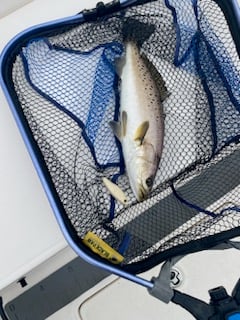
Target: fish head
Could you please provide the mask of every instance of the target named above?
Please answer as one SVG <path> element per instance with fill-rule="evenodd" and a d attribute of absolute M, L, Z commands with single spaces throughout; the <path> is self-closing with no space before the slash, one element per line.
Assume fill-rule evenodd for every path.
<path fill-rule="evenodd" d="M 151 192 L 156 174 L 159 165 L 160 157 L 156 153 L 152 144 L 147 143 L 143 143 L 142 145 L 137 147 L 136 150 L 135 155 L 132 159 L 128 166 L 129 167 L 128 174 L 130 182 L 131 187 L 138 201 L 142 201 L 147 198 L 148 194 Z"/>

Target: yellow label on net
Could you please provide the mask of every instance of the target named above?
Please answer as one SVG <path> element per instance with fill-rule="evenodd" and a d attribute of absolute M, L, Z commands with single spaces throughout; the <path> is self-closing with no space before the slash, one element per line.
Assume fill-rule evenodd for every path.
<path fill-rule="evenodd" d="M 85 236 L 83 240 L 83 243 L 90 248 L 93 252 L 115 264 L 117 264 L 121 263 L 124 259 L 124 257 L 116 251 L 105 242 L 92 232 L 89 231 Z"/>

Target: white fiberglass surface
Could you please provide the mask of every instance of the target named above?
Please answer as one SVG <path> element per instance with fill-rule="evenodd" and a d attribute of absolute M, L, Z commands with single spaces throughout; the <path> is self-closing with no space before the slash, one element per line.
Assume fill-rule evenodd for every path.
<path fill-rule="evenodd" d="M 172 303 L 166 304 L 149 295 L 146 289 L 129 281 L 114 276 L 110 276 L 74 301 L 48 318 L 48 320 L 62 320 L 66 319 L 73 320 L 109 320 L 113 319 L 118 320 L 129 320 L 133 319 L 144 320 L 148 319 L 153 320 L 194 320 L 193 316 L 182 308 Z M 229 249 L 225 251 L 206 251 L 188 255 L 178 262 L 174 267 L 180 272 L 181 282 L 177 289 L 207 302 L 209 302 L 208 290 L 221 285 L 225 287 L 230 294 L 239 277 L 240 263 L 240 252 L 234 249 Z M 157 276 L 160 269 L 160 265 L 141 275 L 145 278 L 151 279 L 153 276 Z"/>
<path fill-rule="evenodd" d="M 67 246 L 67 244 L 60 230 L 44 191 L 13 117 L 8 104 L 0 87 L 0 133 L 1 137 L 0 146 L 0 219 L 1 223 L 0 232 L 1 254 L 0 277 L 0 289 L 19 279 L 32 269 Z M 90 8 L 97 4 L 95 0 L 83 0 L 79 2 L 75 0 L 61 1 L 61 5 L 58 0 L 35 0 L 20 7 L 0 19 L 0 29 L 5 31 L 1 32 L 0 43 L 0 50 L 1 52 L 8 42 L 19 33 L 30 27 L 56 19 L 74 15 L 85 8 Z M 3 10 L 2 0 L 0 0 L 0 6 Z"/>
<path fill-rule="evenodd" d="M 0 0 L 0 18 L 5 16 L 15 11 L 28 3 L 32 1 L 33 0 L 7 0 L 9 1 Z"/>
<path fill-rule="evenodd" d="M 149 295 L 147 291 L 133 284 L 121 279 L 119 279 L 90 297 L 81 304 L 79 308 L 79 316 L 81 320 L 95 320 L 97 314 L 97 319 L 101 319 L 108 320 L 112 319 L 119 320 L 127 320 L 134 319 L 143 320 L 147 319 L 156 320 L 192 320 L 194 317 L 182 308 L 172 303 L 166 304 Z M 194 296 L 207 302 L 209 302 L 208 290 L 223 285 L 230 294 L 239 277 L 240 259 L 240 252 L 233 249 L 225 251 L 208 251 L 189 255 L 179 262 L 175 266 L 181 274 L 182 282 L 177 289 L 183 292 Z M 157 267 L 146 273 L 146 277 L 150 278 L 158 274 L 159 267 Z"/>

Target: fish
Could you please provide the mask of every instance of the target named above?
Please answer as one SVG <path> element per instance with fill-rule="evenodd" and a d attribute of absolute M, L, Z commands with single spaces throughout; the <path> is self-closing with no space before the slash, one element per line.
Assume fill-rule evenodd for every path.
<path fill-rule="evenodd" d="M 147 198 L 153 187 L 155 178 L 159 165 L 162 153 L 164 133 L 164 115 L 162 103 L 169 94 L 166 87 L 163 79 L 151 62 L 143 55 L 141 55 L 136 42 L 130 40 L 125 42 L 125 54 L 117 67 L 120 80 L 120 107 L 118 121 L 111 121 L 110 125 L 114 134 L 121 143 L 124 161 L 131 188 L 137 200 L 140 202 Z"/>
<path fill-rule="evenodd" d="M 108 190 L 111 195 L 117 200 L 124 205 L 126 205 L 128 204 L 128 200 L 126 195 L 120 187 L 116 184 L 112 182 L 112 181 L 105 177 L 103 177 L 102 180 L 105 186 Z"/>

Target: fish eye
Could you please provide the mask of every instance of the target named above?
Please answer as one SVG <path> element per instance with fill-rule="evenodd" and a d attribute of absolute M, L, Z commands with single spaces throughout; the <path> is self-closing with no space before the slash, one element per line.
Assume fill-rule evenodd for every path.
<path fill-rule="evenodd" d="M 153 185 L 153 177 L 151 176 L 147 178 L 146 180 L 146 184 L 150 189 Z"/>

